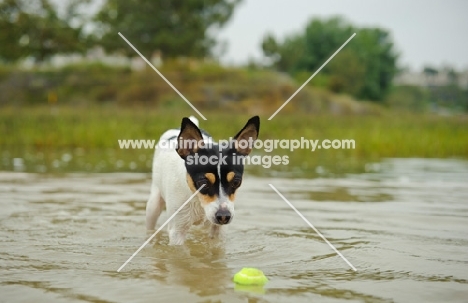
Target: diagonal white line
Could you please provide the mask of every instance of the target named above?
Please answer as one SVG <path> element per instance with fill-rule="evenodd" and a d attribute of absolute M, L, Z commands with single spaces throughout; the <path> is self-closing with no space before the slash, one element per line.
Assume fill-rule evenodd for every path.
<path fill-rule="evenodd" d="M 118 33 L 121 37 L 138 55 L 156 72 L 173 90 L 194 110 L 205 120 L 207 120 L 195 106 L 187 99 L 165 78 L 163 74 L 150 63 L 133 45 L 119 32 L 120 33 Z"/>
<path fill-rule="evenodd" d="M 285 106 L 289 103 L 292 98 L 303 89 L 303 87 L 307 85 L 321 70 L 324 67 L 333 59 L 335 55 L 339 53 L 346 45 L 356 34 L 355 32 L 335 53 L 309 78 L 308 79 L 290 98 L 286 100 L 268 120 L 270 120 L 274 117 L 275 117 L 278 112 Z"/>
<path fill-rule="evenodd" d="M 157 233 L 165 227 L 169 222 L 171 220 L 183 209 L 185 205 L 189 203 L 190 201 L 205 185 L 202 185 L 199 189 L 190 196 L 186 202 L 179 207 L 174 214 L 173 214 L 154 232 L 152 236 L 147 239 L 132 255 L 116 272 L 120 272 L 137 254 L 155 237 Z"/>
<path fill-rule="evenodd" d="M 357 269 L 339 252 L 322 234 L 304 217 L 287 199 L 271 184 L 268 185 L 288 204 L 305 222 L 323 239 L 340 257 L 355 271 L 357 271 Z"/>

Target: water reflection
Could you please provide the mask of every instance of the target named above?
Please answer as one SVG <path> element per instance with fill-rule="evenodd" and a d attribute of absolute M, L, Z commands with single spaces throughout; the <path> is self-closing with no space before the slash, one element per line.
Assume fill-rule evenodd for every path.
<path fill-rule="evenodd" d="M 226 262 L 225 247 L 218 241 L 212 240 L 205 236 L 203 232 L 197 232 L 193 237 L 201 237 L 196 241 L 188 241 L 184 246 L 180 247 L 168 246 L 165 238 L 163 243 L 157 243 L 152 246 L 151 257 L 153 266 L 152 270 L 153 274 L 152 277 L 167 285 L 175 285 L 182 286 L 198 296 L 203 297 L 216 295 L 225 293 L 228 286 L 232 284 L 231 270 L 227 266 Z"/>

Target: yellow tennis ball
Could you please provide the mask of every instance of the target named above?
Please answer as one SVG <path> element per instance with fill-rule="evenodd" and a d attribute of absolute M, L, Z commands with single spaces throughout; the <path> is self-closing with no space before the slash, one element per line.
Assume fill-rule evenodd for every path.
<path fill-rule="evenodd" d="M 234 275 L 233 281 L 238 284 L 245 285 L 262 285 L 267 284 L 268 280 L 262 271 L 258 269 L 254 268 L 244 268 Z"/>

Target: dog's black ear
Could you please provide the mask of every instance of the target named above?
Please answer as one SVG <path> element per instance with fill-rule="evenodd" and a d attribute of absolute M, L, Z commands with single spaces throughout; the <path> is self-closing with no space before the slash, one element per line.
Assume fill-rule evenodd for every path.
<path fill-rule="evenodd" d="M 248 155 L 252 151 L 253 143 L 258 137 L 260 125 L 260 121 L 259 116 L 251 117 L 241 131 L 234 137 L 235 141 L 235 145 L 236 151 L 240 154 L 244 155 Z"/>
<path fill-rule="evenodd" d="M 200 130 L 188 117 L 183 117 L 181 125 L 181 130 L 178 137 L 176 152 L 184 159 L 189 155 L 197 152 L 200 147 L 203 147 L 203 138 Z"/>

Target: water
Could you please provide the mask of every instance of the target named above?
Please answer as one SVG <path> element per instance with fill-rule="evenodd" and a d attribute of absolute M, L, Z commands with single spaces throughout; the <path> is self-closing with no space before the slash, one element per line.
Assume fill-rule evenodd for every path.
<path fill-rule="evenodd" d="M 120 272 L 115 272 L 146 239 L 144 224 L 145 202 L 149 194 L 150 175 L 137 173 L 75 174 L 56 175 L 14 172 L 0 172 L 0 302 L 312 302 L 468 302 L 468 162 L 454 160 L 393 159 L 368 165 L 369 173 L 348 175 L 334 179 L 266 178 L 246 176 L 236 202 L 236 216 L 223 243 L 208 239 L 201 228 L 192 230 L 185 247 L 169 247 L 167 233 L 163 231 Z M 264 287 L 243 288 L 233 285 L 232 278 L 234 273 L 247 265 L 262 269 L 271 281 Z M 355 273 L 269 186 L 270 182 L 358 269 Z"/>

